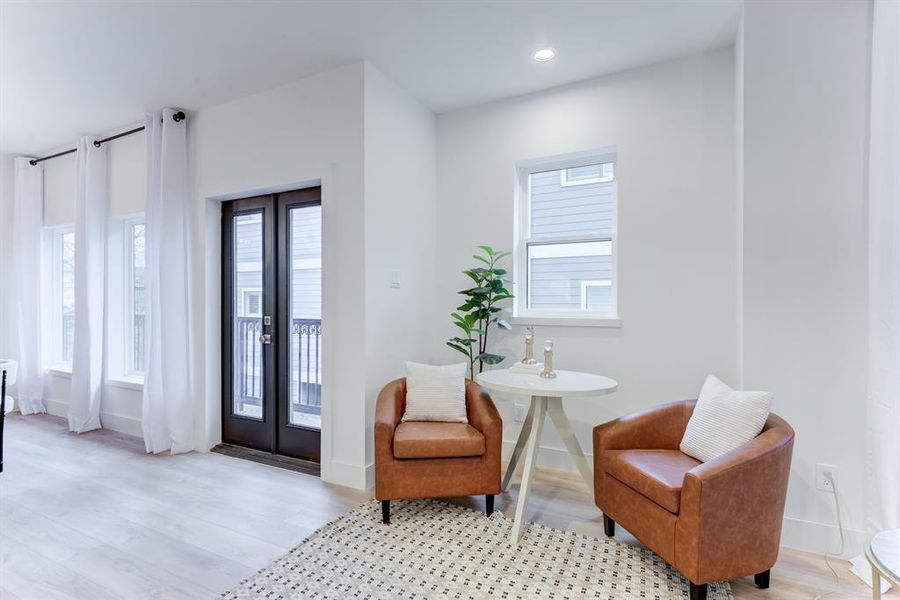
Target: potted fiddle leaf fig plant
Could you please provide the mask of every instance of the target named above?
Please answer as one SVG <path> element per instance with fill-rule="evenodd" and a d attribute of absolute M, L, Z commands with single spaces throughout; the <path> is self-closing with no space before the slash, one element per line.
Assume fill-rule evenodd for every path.
<path fill-rule="evenodd" d="M 492 365 L 502 362 L 506 357 L 488 352 L 488 335 L 492 325 L 507 330 L 511 329 L 509 322 L 502 317 L 502 313 L 509 309 L 499 304 L 514 297 L 506 288 L 508 281 L 507 270 L 499 266 L 500 261 L 511 254 L 508 252 L 496 250 L 490 246 L 481 245 L 473 258 L 484 264 L 462 271 L 474 282 L 474 286 L 460 291 L 465 300 L 451 315 L 455 326 L 461 330 L 461 334 L 448 339 L 447 345 L 466 356 L 469 364 L 469 376 L 474 379 L 476 361 L 478 365 L 478 373 L 482 372 L 485 364 Z"/>

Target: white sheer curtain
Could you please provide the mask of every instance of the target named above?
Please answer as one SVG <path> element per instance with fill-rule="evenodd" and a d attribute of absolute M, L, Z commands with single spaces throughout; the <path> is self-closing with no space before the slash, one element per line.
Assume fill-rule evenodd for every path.
<path fill-rule="evenodd" d="M 16 320 L 18 343 L 18 374 L 17 381 L 18 403 L 22 415 L 46 412 L 43 400 L 43 384 L 41 358 L 41 269 L 43 209 L 43 164 L 31 165 L 28 158 L 17 157 L 14 164 L 14 216 L 13 241 L 16 305 Z"/>
<path fill-rule="evenodd" d="M 869 166 L 869 335 L 870 366 L 868 403 L 867 528 L 874 531 L 900 526 L 900 3 L 896 0 L 875 0 L 873 21 Z"/>
<path fill-rule="evenodd" d="M 95 148 L 92 138 L 84 137 L 79 140 L 77 147 L 75 224 L 75 256 L 74 291 L 75 307 L 72 374 L 68 418 L 70 431 L 81 433 L 101 427 L 100 414 L 103 381 L 105 325 L 106 257 L 108 206 L 107 147 Z"/>
<path fill-rule="evenodd" d="M 148 351 L 144 378 L 142 424 L 147 452 L 158 453 L 169 450 L 173 453 L 187 452 L 194 448 L 194 412 L 192 385 L 195 375 L 192 367 L 191 340 L 191 204 L 188 191 L 186 141 L 186 121 L 173 121 L 174 110 L 166 109 L 161 113 L 146 114 L 145 125 L 147 138 L 148 186 L 146 216 L 146 320 Z"/>

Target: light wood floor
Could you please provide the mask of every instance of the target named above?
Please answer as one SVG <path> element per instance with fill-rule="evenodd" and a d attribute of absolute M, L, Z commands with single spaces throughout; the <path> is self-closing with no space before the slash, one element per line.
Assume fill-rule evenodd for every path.
<path fill-rule="evenodd" d="M 220 455 L 191 453 L 172 457 L 147 455 L 139 439 L 106 430 L 76 436 L 67 432 L 63 420 L 47 415 L 22 417 L 17 414 L 7 417 L 4 472 L 0 476 L 0 598 L 47 600 L 56 598 L 123 599 L 149 599 L 212 598 L 273 561 L 314 530 L 371 498 L 371 494 L 320 482 L 318 478 Z M 582 481 L 565 473 L 542 471 L 536 478 L 529 505 L 529 519 L 559 528 L 575 530 L 593 536 L 602 536 L 601 517 Z M 773 571 L 771 589 L 758 591 L 749 579 L 732 582 L 735 598 L 811 599 L 835 586 L 821 557 L 785 550 Z M 846 563 L 838 563 L 841 585 L 828 599 L 871 598 L 870 592 L 849 573 Z M 512 517 L 518 488 L 513 484 L 509 493 L 497 497 L 497 508 Z M 457 500 L 459 504 L 483 509 L 483 498 Z M 620 539 L 637 543 L 625 533 L 616 533 Z M 888 598 L 900 598 L 893 590 Z"/>

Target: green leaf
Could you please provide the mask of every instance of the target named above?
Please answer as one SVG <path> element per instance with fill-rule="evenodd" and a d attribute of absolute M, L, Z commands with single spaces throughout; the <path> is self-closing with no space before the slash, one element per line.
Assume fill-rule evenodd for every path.
<path fill-rule="evenodd" d="M 490 266 L 491 266 L 491 261 L 486 258 L 479 255 L 473 255 L 473 258 L 482 262 Z"/>
<path fill-rule="evenodd" d="M 461 291 L 458 293 L 473 296 L 485 296 L 491 292 L 491 288 L 487 287 L 479 286 L 481 287 L 472 288 L 465 290 Z"/>
<path fill-rule="evenodd" d="M 486 364 L 493 365 L 498 364 L 504 360 L 505 360 L 505 357 L 500 355 L 488 353 L 481 353 L 476 359 Z"/>
<path fill-rule="evenodd" d="M 469 349 L 458 346 L 447 340 L 446 344 L 450 347 L 467 356 L 471 353 Z"/>
<path fill-rule="evenodd" d="M 494 268 L 495 269 L 492 269 L 493 274 L 498 276 L 502 276 L 507 274 L 507 270 Z"/>
<path fill-rule="evenodd" d="M 481 283 L 482 278 L 471 270 L 467 270 L 462 272 L 473 280 L 476 285 Z"/>
<path fill-rule="evenodd" d="M 479 245 L 478 248 L 482 249 L 490 256 L 494 256 L 494 251 L 492 247 L 487 245 Z"/>

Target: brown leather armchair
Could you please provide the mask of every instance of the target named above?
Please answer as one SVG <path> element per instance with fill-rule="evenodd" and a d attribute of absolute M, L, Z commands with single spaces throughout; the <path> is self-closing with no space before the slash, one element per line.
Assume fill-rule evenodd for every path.
<path fill-rule="evenodd" d="M 375 497 L 382 502 L 383 523 L 389 523 L 390 500 L 479 495 L 486 495 L 486 514 L 492 514 L 494 495 L 500 493 L 500 462 L 502 438 L 502 420 L 488 393 L 479 384 L 466 380 L 466 404 L 468 423 L 422 422 L 400 422 L 405 410 L 406 392 L 406 378 L 401 378 L 386 385 L 379 394 L 376 407 L 374 432 L 375 444 Z"/>
<path fill-rule="evenodd" d="M 709 583 L 753 574 L 760 589 L 769 586 L 769 571 L 777 559 L 794 436 L 794 430 L 781 418 L 771 413 L 759 437 L 716 459 L 703 463 L 681 452 L 679 446 L 696 401 L 685 401 L 667 404 L 597 426 L 593 431 L 595 503 L 603 512 L 605 534 L 612 537 L 618 522 L 648 547 L 681 572 L 690 582 L 691 600 L 705 600 Z"/>

